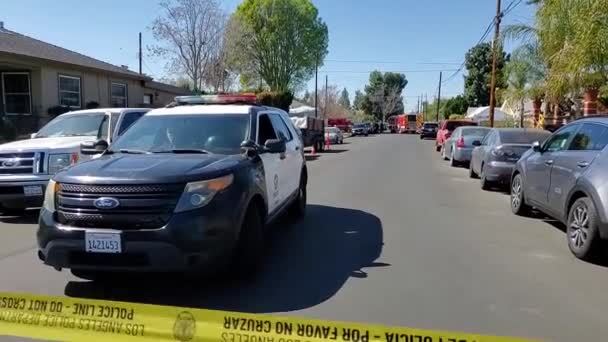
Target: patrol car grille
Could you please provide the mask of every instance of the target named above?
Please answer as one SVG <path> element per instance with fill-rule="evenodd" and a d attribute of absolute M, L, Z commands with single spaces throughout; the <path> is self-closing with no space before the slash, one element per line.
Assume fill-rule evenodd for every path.
<path fill-rule="evenodd" d="M 39 173 L 43 173 L 43 167 L 44 153 L 40 152 L 25 152 L 21 153 L 0 153 L 0 175 L 17 175 Z"/>
<path fill-rule="evenodd" d="M 65 184 L 61 183 L 57 196 L 57 218 L 60 223 L 73 227 L 107 229 L 127 230 L 150 229 L 159 228 L 166 224 L 170 217 L 184 188 L 184 184 L 154 185 L 99 185 Z M 102 197 L 111 197 L 119 201 L 118 207 L 111 209 L 99 209 L 94 204 L 95 200 Z"/>

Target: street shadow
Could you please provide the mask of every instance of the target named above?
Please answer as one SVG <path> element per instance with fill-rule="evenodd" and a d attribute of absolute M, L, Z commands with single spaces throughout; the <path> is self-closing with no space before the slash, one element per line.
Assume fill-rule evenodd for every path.
<path fill-rule="evenodd" d="M 305 219 L 295 222 L 287 218 L 280 219 L 270 231 L 267 253 L 264 263 L 256 276 L 247 280 L 224 280 L 190 281 L 180 277 L 158 277 L 152 281 L 126 280 L 115 285 L 84 281 L 70 281 L 65 288 L 65 296 L 102 299 L 242 312 L 261 313 L 284 312 L 304 309 L 318 305 L 334 296 L 350 278 L 363 279 L 369 277 L 368 270 L 391 265 L 375 261 L 381 256 L 383 245 L 383 229 L 379 218 L 363 211 L 317 205 L 308 205 Z"/>
<path fill-rule="evenodd" d="M 349 151 L 345 149 L 340 149 L 330 148 L 329 150 L 325 149 L 322 153 L 327 154 L 337 154 Z"/>
<path fill-rule="evenodd" d="M 0 222 L 10 224 L 34 224 L 38 223 L 39 213 L 39 209 L 32 209 L 30 210 L 26 210 L 23 215 L 15 216 L 5 216 L 5 214 L 0 214 Z"/>
<path fill-rule="evenodd" d="M 318 154 L 314 155 L 306 154 L 308 155 L 305 155 L 306 162 L 307 161 L 314 161 L 318 159 L 319 159 L 319 155 Z"/>

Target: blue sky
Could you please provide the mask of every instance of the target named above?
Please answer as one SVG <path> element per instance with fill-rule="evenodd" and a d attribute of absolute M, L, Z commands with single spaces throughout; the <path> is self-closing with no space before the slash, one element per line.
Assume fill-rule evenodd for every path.
<path fill-rule="evenodd" d="M 495 0 L 313 0 L 329 29 L 329 55 L 319 74 L 320 84 L 328 76 L 330 84 L 336 84 L 339 88 L 346 87 L 353 96 L 355 90 L 364 88 L 368 77 L 367 71 L 377 69 L 383 71 L 403 71 L 410 82 L 405 90 L 406 109 L 415 108 L 418 95 L 427 93 L 430 99 L 436 95 L 439 70 L 445 70 L 444 77 L 452 74 L 452 70 L 458 68 L 467 50 L 477 42 L 495 14 Z M 4 21 L 6 28 L 118 65 L 124 64 L 137 71 L 137 49 L 138 31 L 143 33 L 144 45 L 154 43 L 149 27 L 158 10 L 157 0 L 111 0 L 97 1 L 65 0 L 57 1 L 37 0 L 3 1 L 0 5 L 0 21 Z M 514 22 L 529 22 L 533 16 L 533 8 L 523 2 L 503 20 L 507 24 Z M 145 57 L 144 72 L 158 78 L 166 76 L 163 61 Z M 442 96 L 454 96 L 463 92 L 463 76 L 459 75 L 443 85 Z M 230 14 L 238 4 L 240 0 L 223 0 L 220 5 Z M 314 78 L 308 85 L 310 89 L 314 89 Z M 507 6 L 512 0 L 503 0 L 503 6 Z"/>

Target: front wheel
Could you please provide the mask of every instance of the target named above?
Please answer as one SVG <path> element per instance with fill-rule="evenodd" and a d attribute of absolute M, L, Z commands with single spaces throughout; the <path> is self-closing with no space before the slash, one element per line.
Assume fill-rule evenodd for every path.
<path fill-rule="evenodd" d="M 306 212 L 307 200 L 306 181 L 303 175 L 298 191 L 297 199 L 290 205 L 289 212 L 291 216 L 298 218 L 304 217 Z"/>
<path fill-rule="evenodd" d="M 487 180 L 485 173 L 484 167 L 483 164 L 480 173 L 480 185 L 482 190 L 489 190 L 492 188 L 493 184 L 491 181 Z"/>
<path fill-rule="evenodd" d="M 261 260 L 264 242 L 263 229 L 263 222 L 258 208 L 254 203 L 248 208 L 242 224 L 237 246 L 232 263 L 232 270 L 236 276 L 251 276 L 257 269 Z"/>
<path fill-rule="evenodd" d="M 567 230 L 568 246 L 571 251 L 577 258 L 585 260 L 592 260 L 598 255 L 599 247 L 601 243 L 599 236 L 598 229 L 599 222 L 597 212 L 593 202 L 590 198 L 585 197 L 577 199 L 570 209 L 567 224 Z"/>
<path fill-rule="evenodd" d="M 520 216 L 524 216 L 529 213 L 531 208 L 525 203 L 524 195 L 523 180 L 521 174 L 516 174 L 511 183 L 510 190 L 511 208 L 513 213 Z"/>

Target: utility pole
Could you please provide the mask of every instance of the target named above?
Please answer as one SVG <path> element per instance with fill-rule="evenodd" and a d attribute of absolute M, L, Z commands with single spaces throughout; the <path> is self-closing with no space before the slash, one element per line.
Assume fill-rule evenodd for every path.
<path fill-rule="evenodd" d="M 325 84 L 325 96 L 324 113 L 324 119 L 328 118 L 327 117 L 328 99 L 328 75 L 326 75 Z"/>
<path fill-rule="evenodd" d="M 428 94 L 425 93 L 425 97 L 424 108 L 423 107 L 424 113 L 424 121 L 427 121 L 428 113 L 427 114 L 428 106 Z"/>
<path fill-rule="evenodd" d="M 142 34 L 143 33 L 139 32 L 139 51 L 138 55 L 139 65 L 139 74 L 142 74 Z"/>
<path fill-rule="evenodd" d="M 315 66 L 315 104 L 314 102 L 315 108 L 315 118 L 318 118 L 318 58 L 317 58 Z"/>
<path fill-rule="evenodd" d="M 440 108 L 440 99 L 441 95 L 442 77 L 442 72 L 440 72 L 439 82 L 438 93 L 437 102 L 436 117 L 438 124 L 440 120 L 440 118 L 439 120 Z"/>
<path fill-rule="evenodd" d="M 495 31 L 493 43 L 493 48 L 492 71 L 491 77 L 490 100 L 489 117 L 490 123 L 490 127 L 494 127 L 494 118 L 496 102 L 496 98 L 495 94 L 496 90 L 497 66 L 498 53 L 500 29 L 500 25 L 502 17 L 501 8 L 501 0 L 497 0 L 497 5 L 495 21 Z"/>

